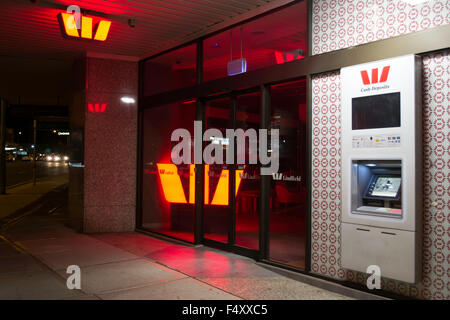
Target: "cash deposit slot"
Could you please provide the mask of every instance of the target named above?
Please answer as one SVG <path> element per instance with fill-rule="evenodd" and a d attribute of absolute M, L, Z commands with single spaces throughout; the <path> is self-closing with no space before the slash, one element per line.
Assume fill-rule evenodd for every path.
<path fill-rule="evenodd" d="M 342 190 L 341 263 L 344 268 L 364 272 L 372 265 L 380 266 L 381 276 L 416 284 L 420 280 L 421 272 L 422 175 L 421 59 L 413 55 L 409 55 L 345 68 L 341 68 L 342 104 L 342 136 L 341 140 L 342 156 Z"/>

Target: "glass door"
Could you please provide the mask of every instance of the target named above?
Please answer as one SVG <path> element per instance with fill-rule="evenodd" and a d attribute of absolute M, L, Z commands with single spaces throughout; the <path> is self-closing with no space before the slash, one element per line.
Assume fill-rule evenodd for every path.
<path fill-rule="evenodd" d="M 246 94 L 231 94 L 226 97 L 212 100 L 207 100 L 205 104 L 205 130 L 212 129 L 217 129 L 221 137 L 211 137 L 205 143 L 205 150 L 209 144 L 214 143 L 222 149 L 223 155 L 212 154 L 217 159 L 222 158 L 222 164 L 212 163 L 204 165 L 205 175 L 204 185 L 205 197 L 203 216 L 203 239 L 205 244 L 220 247 L 249 256 L 256 257 L 259 249 L 259 238 L 260 220 L 259 216 L 260 190 L 260 182 L 257 138 L 260 121 L 260 91 Z M 226 129 L 234 129 L 234 136 L 227 136 Z M 230 150 L 234 156 L 227 159 L 227 154 Z"/>
<path fill-rule="evenodd" d="M 204 164 L 205 175 L 204 184 L 204 193 L 205 197 L 203 213 L 203 235 L 204 239 L 211 240 L 224 244 L 229 244 L 230 224 L 230 210 L 229 206 L 230 202 L 229 189 L 230 166 L 226 164 L 226 140 L 220 139 L 219 134 L 215 137 L 210 137 L 210 141 L 206 141 L 204 145 L 214 144 L 218 147 L 222 148 L 222 155 L 212 153 L 212 157 L 217 161 L 221 156 L 222 164 L 213 163 L 209 164 Z M 223 139 L 226 134 L 226 129 L 232 127 L 232 100 L 228 97 L 206 101 L 205 110 L 205 130 L 212 129 L 219 130 Z"/>
<path fill-rule="evenodd" d="M 279 130 L 280 135 L 279 158 L 279 169 L 278 174 L 271 177 L 270 188 L 269 259 L 298 269 L 305 270 L 307 234 L 306 217 L 308 211 L 307 198 L 307 129 L 306 96 L 306 79 L 271 86 L 271 128 Z"/>
<path fill-rule="evenodd" d="M 235 169 L 237 174 L 236 185 L 237 189 L 235 205 L 235 245 L 241 247 L 253 250 L 259 250 L 260 200 L 260 188 L 261 184 L 258 154 L 258 136 L 260 125 L 260 91 L 236 96 L 236 119 L 235 123 L 236 133 L 240 130 L 245 142 L 245 147 L 241 155 L 236 142 L 237 156 Z M 239 141 L 239 132 L 237 139 Z M 239 160 L 244 159 L 246 161 Z"/>

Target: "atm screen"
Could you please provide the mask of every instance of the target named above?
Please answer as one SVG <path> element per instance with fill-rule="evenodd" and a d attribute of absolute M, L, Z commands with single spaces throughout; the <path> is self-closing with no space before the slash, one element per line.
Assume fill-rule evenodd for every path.
<path fill-rule="evenodd" d="M 392 198 L 396 198 L 398 194 L 401 184 L 401 177 L 382 176 L 378 176 L 375 181 L 373 187 L 370 188 L 369 196 L 381 197 Z"/>
<path fill-rule="evenodd" d="M 400 119 L 400 92 L 385 94 L 375 95 L 364 97 L 352 98 L 352 130 L 381 128 L 394 127 L 400 127 L 401 124 Z"/>

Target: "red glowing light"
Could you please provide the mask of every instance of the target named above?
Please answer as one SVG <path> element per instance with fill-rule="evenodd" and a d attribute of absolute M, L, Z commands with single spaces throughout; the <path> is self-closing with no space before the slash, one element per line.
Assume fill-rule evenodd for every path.
<path fill-rule="evenodd" d="M 99 41 L 106 41 L 111 25 L 111 21 L 105 20 L 101 20 L 96 23 L 95 30 L 95 34 L 93 38 L 93 18 L 84 16 L 81 16 L 81 38 L 86 39 L 91 39 Z M 80 34 L 76 26 L 75 20 L 75 16 L 66 12 L 62 12 L 57 15 L 61 30 L 64 37 L 80 38 Z"/>
<path fill-rule="evenodd" d="M 105 112 L 107 104 L 105 103 L 88 103 L 88 111 L 94 113 L 101 113 Z"/>
<path fill-rule="evenodd" d="M 188 203 L 185 195 L 177 167 L 173 164 L 163 164 L 157 163 L 158 174 L 162 185 L 164 196 L 167 202 L 172 203 Z M 229 170 L 222 170 L 213 198 L 210 204 L 213 205 L 228 205 L 229 201 L 228 191 L 229 181 Z M 190 164 L 189 189 L 189 204 L 195 204 L 195 164 Z M 209 165 L 205 165 L 205 188 L 204 192 L 205 194 L 204 203 L 209 205 Z M 241 178 L 245 168 L 243 169 L 235 171 L 236 177 L 235 195 L 237 195 L 242 178 Z"/>
<path fill-rule="evenodd" d="M 293 61 L 296 60 L 302 59 L 305 57 L 297 54 L 293 52 L 287 52 L 275 51 L 275 56 L 277 65 L 278 64 L 280 64 Z"/>
<path fill-rule="evenodd" d="M 157 164 L 158 172 L 161 182 L 166 200 L 171 203 L 187 203 L 180 177 L 178 174 L 178 170 L 175 164 Z"/>

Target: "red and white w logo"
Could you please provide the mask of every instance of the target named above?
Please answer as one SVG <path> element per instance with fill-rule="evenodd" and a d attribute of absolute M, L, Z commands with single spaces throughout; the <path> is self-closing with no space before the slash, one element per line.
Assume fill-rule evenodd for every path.
<path fill-rule="evenodd" d="M 378 78 L 378 68 L 376 68 L 372 69 L 372 81 L 370 81 L 368 73 L 366 70 L 362 70 L 361 73 L 362 80 L 364 85 L 386 82 L 389 74 L 390 66 L 385 66 L 382 71 L 381 76 L 382 77 Z"/>

